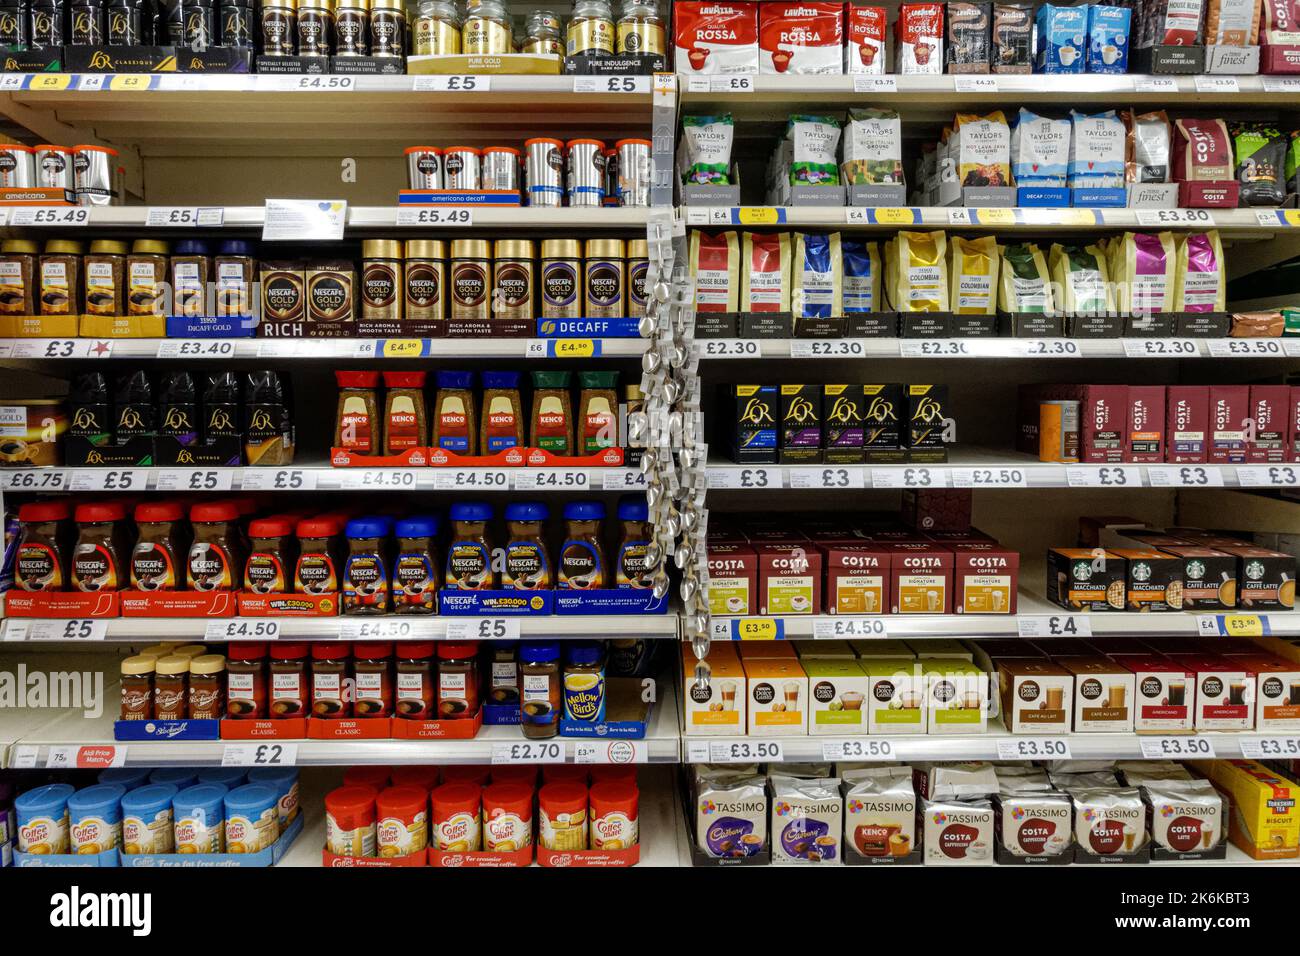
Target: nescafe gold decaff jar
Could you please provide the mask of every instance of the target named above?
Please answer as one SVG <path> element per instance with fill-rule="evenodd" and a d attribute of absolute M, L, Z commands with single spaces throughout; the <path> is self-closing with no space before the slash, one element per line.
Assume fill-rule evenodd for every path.
<path fill-rule="evenodd" d="M 625 245 L 622 239 L 592 239 L 586 241 L 585 252 L 584 283 L 585 318 L 603 318 L 620 317 L 627 314 L 625 284 Z"/>
<path fill-rule="evenodd" d="M 540 277 L 541 317 L 546 318 L 580 318 L 583 314 L 583 301 L 582 288 L 583 276 L 581 243 L 574 239 L 548 239 L 542 241 L 541 252 Z"/>

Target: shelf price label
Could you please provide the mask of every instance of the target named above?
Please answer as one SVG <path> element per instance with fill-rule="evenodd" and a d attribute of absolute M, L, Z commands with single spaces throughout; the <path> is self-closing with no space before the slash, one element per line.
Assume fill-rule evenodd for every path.
<path fill-rule="evenodd" d="M 866 355 L 866 344 L 864 339 L 795 339 L 790 342 L 790 358 L 860 358 Z"/>
<path fill-rule="evenodd" d="M 761 343 L 756 340 L 718 338 L 720 339 L 697 339 L 701 356 L 709 358 L 759 358 L 762 354 Z"/>
<path fill-rule="evenodd" d="M 989 94 L 997 94 L 999 88 L 997 78 L 991 76 L 959 75 L 954 76 L 954 86 L 955 92 L 962 93 Z"/>
<path fill-rule="evenodd" d="M 1215 221 L 1212 213 L 1209 209 L 1194 208 L 1190 209 L 1177 208 L 1173 209 L 1139 209 L 1134 211 L 1139 225 L 1148 227 L 1171 226 L 1189 226 L 1213 228 Z"/>
<path fill-rule="evenodd" d="M 574 741 L 573 746 L 573 754 L 574 764 L 617 764 L 621 765 L 647 763 L 647 747 L 644 740 L 614 740 L 612 741 Z"/>
<path fill-rule="evenodd" d="M 886 620 L 882 618 L 852 617 L 831 616 L 819 617 L 813 621 L 813 639 L 843 639 L 862 638 L 883 639 L 888 637 L 888 626 Z"/>
<path fill-rule="evenodd" d="M 1142 736 L 1139 741 L 1143 759 L 1212 759 L 1216 756 L 1213 743 L 1209 738 L 1198 735 L 1173 735 L 1152 737 Z"/>
<path fill-rule="evenodd" d="M 78 642 L 106 640 L 108 623 L 105 619 L 30 620 L 11 619 L 10 628 L 25 628 L 25 639 L 31 641 L 73 641 Z M 6 639 L 10 639 L 11 635 L 7 632 Z"/>
<path fill-rule="evenodd" d="M 1071 487 L 1122 488 L 1142 487 L 1141 469 L 1134 466 L 1080 466 L 1066 466 L 1066 475 L 1067 485 Z"/>
<path fill-rule="evenodd" d="M 1123 346 L 1126 357 L 1132 358 L 1155 357 L 1189 358 L 1199 356 L 1200 352 L 1199 345 L 1195 339 L 1123 339 Z"/>
<path fill-rule="evenodd" d="M 999 760 L 1021 760 L 1034 759 L 1067 760 L 1072 759 L 1069 742 L 1065 737 L 1017 737 L 997 740 L 997 756 Z"/>
<path fill-rule="evenodd" d="M 1227 636 L 1232 637 L 1258 637 L 1272 634 L 1268 617 L 1264 615 L 1238 614 L 1225 614 L 1223 615 L 1198 615 L 1197 620 L 1198 634 L 1203 637 Z"/>
<path fill-rule="evenodd" d="M 871 486 L 876 489 L 913 488 L 923 489 L 936 488 L 944 488 L 948 486 L 948 473 L 946 469 L 912 466 L 887 466 L 871 468 Z"/>
<path fill-rule="evenodd" d="M 145 490 L 147 483 L 148 469 L 112 469 L 94 468 L 73 470 L 70 481 L 70 490 L 75 491 L 128 491 Z"/>
<path fill-rule="evenodd" d="M 313 491 L 317 486 L 317 471 L 309 469 L 278 469 L 249 467 L 242 470 L 240 486 L 242 490 Z"/>
<path fill-rule="evenodd" d="M 1090 637 L 1092 633 L 1090 616 L 1086 615 L 1059 614 L 1061 615 L 1021 615 L 1017 620 L 1018 635 L 1022 638 L 1065 637 Z"/>
<path fill-rule="evenodd" d="M 308 75 L 283 77 L 280 81 L 282 91 L 306 91 L 313 92 L 324 91 L 343 92 L 352 91 L 357 88 L 356 78 L 350 75 L 328 74 Z"/>
<path fill-rule="evenodd" d="M 605 491 L 620 491 L 643 490 L 647 484 L 645 474 L 638 469 L 626 468 L 609 468 L 601 471 L 601 488 Z"/>
<path fill-rule="evenodd" d="M 116 745 L 54 745 L 49 748 L 46 764 L 46 769 L 99 769 L 124 766 L 126 760 L 127 750 L 126 746 Z"/>
<path fill-rule="evenodd" d="M 420 207 L 402 206 L 397 209 L 396 224 L 400 226 L 473 226 L 473 213 L 469 207 Z"/>
<path fill-rule="evenodd" d="M 1290 465 L 1271 465 L 1269 466 L 1237 466 L 1236 471 L 1238 484 L 1243 487 L 1294 486 L 1300 482 L 1300 466 Z"/>
<path fill-rule="evenodd" d="M 434 470 L 433 481 L 435 490 L 507 490 L 510 485 L 510 472 L 504 469 L 470 469 L 447 468 Z"/>
<path fill-rule="evenodd" d="M 90 220 L 90 206 L 33 206 L 31 207 L 19 207 L 12 210 L 10 218 L 10 226 L 86 226 Z"/>
<path fill-rule="evenodd" d="M 1240 748 L 1243 758 L 1260 760 L 1292 758 L 1300 758 L 1300 737 L 1263 737 L 1250 736 L 1240 738 Z"/>
<path fill-rule="evenodd" d="M 340 487 L 345 490 L 390 489 L 412 489 L 416 487 L 417 476 L 415 471 L 410 469 L 384 468 L 380 469 L 361 469 L 345 470 L 341 476 Z"/>
<path fill-rule="evenodd" d="M 520 741 L 518 742 L 492 744 L 491 761 L 492 765 L 509 764 L 556 764 L 565 762 L 565 744 L 558 741 Z"/>
<path fill-rule="evenodd" d="M 791 489 L 810 489 L 817 488 L 834 490 L 841 489 L 862 489 L 865 485 L 865 473 L 862 468 L 825 466 L 823 467 L 801 467 L 788 469 L 789 485 Z"/>
<path fill-rule="evenodd" d="M 234 471 L 228 468 L 202 470 L 182 469 L 162 469 L 158 471 L 157 490 L 164 491 L 198 491 L 207 492 L 232 490 Z"/>
<path fill-rule="evenodd" d="M 1279 357 L 1285 354 L 1281 340 L 1276 338 L 1258 338 L 1254 339 L 1209 339 L 1208 344 L 1211 357 L 1221 358 L 1242 357 Z"/>
<path fill-rule="evenodd" d="M 956 357 L 968 357 L 974 354 L 966 341 L 958 339 L 908 339 L 900 341 L 900 355 L 904 358 Z"/>
<path fill-rule="evenodd" d="M 1060 338 L 1050 338 L 1048 339 L 1037 339 L 1013 340 L 1011 344 L 1019 352 L 1029 357 L 1052 357 L 1073 358 L 1080 357 L 1082 353 L 1078 342 L 1070 339 Z"/>
<path fill-rule="evenodd" d="M 219 642 L 246 640 L 267 641 L 279 639 L 280 633 L 280 622 L 276 620 L 242 619 L 237 618 L 218 621 L 209 621 L 205 627 L 204 641 Z"/>
<path fill-rule="evenodd" d="M 21 491 L 62 491 L 68 486 L 69 473 L 63 469 L 47 468 L 10 471 L 3 475 L 3 487 L 10 490 Z"/>
<path fill-rule="evenodd" d="M 1190 465 L 1192 466 L 1147 466 L 1148 483 L 1153 487 L 1184 487 L 1188 488 L 1207 487 L 1222 487 L 1224 483 L 1222 469 L 1216 466 Z"/>
<path fill-rule="evenodd" d="M 600 93 L 617 94 L 645 94 L 650 92 L 649 77 L 641 76 L 574 76 L 573 93 L 596 94 Z"/>
<path fill-rule="evenodd" d="M 691 93 L 749 93 L 754 91 L 754 80 L 749 76 L 734 75 L 736 76 L 692 76 L 687 78 L 687 91 Z"/>
<path fill-rule="evenodd" d="M 341 639 L 349 641 L 376 641 L 403 640 L 416 636 L 416 631 L 411 620 L 389 620 L 377 619 L 373 620 L 345 619 L 340 622 L 339 635 Z"/>
<path fill-rule="evenodd" d="M 467 74 L 465 75 L 435 75 L 414 77 L 413 90 L 417 92 L 444 92 L 453 93 L 490 92 L 491 76 Z"/>
<path fill-rule="evenodd" d="M 1230 93 L 1234 94 L 1239 92 L 1239 85 L 1237 77 L 1220 75 L 1197 75 L 1194 79 L 1196 93 Z"/>
<path fill-rule="evenodd" d="M 447 640 L 460 641 L 520 640 L 520 623 L 518 619 L 505 617 L 448 619 L 446 627 Z"/>
<path fill-rule="evenodd" d="M 822 745 L 823 760 L 829 761 L 852 760 L 882 760 L 886 761 L 896 759 L 893 743 L 888 739 L 875 739 L 869 738 L 856 738 L 824 741 Z"/>
<path fill-rule="evenodd" d="M 590 477 L 587 471 L 582 469 L 542 468 L 526 468 L 516 471 L 514 485 L 515 490 L 584 490 L 590 486 Z"/>
<path fill-rule="evenodd" d="M 1136 92 L 1143 93 L 1178 93 L 1178 83 L 1173 77 L 1147 76 L 1137 76 L 1134 83 Z"/>
<path fill-rule="evenodd" d="M 225 358 L 233 356 L 235 352 L 235 343 L 229 340 L 215 339 L 164 339 L 159 342 L 155 354 L 158 359 L 185 358 Z"/>
<path fill-rule="evenodd" d="M 709 741 L 709 756 L 711 762 L 722 763 L 780 762 L 784 760 L 782 742 L 777 740 L 746 739 L 737 741 Z"/>
<path fill-rule="evenodd" d="M 854 76 L 854 93 L 862 94 L 898 93 L 897 77 L 893 76 L 859 74 Z"/>
<path fill-rule="evenodd" d="M 732 623 L 732 632 L 735 640 L 750 641 L 772 641 L 781 639 L 784 635 L 784 620 L 777 618 L 744 617 L 735 619 Z"/>
<path fill-rule="evenodd" d="M 951 468 L 952 484 L 954 488 L 997 487 L 1027 487 L 1026 473 L 1022 468 L 1008 467 L 997 467 L 993 468 Z"/>
<path fill-rule="evenodd" d="M 725 467 L 707 469 L 707 477 L 709 486 L 716 489 L 754 489 L 758 490 L 777 489 L 782 487 L 780 470 L 760 467 L 746 468 Z"/>
<path fill-rule="evenodd" d="M 294 743 L 280 742 L 226 744 L 223 748 L 221 766 L 226 767 L 291 767 L 296 765 L 298 745 Z"/>
<path fill-rule="evenodd" d="M 153 228 L 220 227 L 224 221 L 224 207 L 149 207 L 146 216 L 146 226 Z"/>

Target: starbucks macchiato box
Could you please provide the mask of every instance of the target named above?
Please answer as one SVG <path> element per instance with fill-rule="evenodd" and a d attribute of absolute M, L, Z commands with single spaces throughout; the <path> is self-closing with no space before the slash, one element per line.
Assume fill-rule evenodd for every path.
<path fill-rule="evenodd" d="M 697 662 L 693 654 L 688 652 L 683 655 L 683 703 L 686 734 L 694 736 L 744 735 L 746 727 L 746 714 L 745 671 L 729 645 L 715 645 L 708 658 L 711 676 L 704 686 L 697 686 L 695 670 Z M 720 651 L 718 647 L 725 647 L 727 651 Z"/>
<path fill-rule="evenodd" d="M 867 702 L 867 732 L 875 734 L 924 734 L 928 732 L 927 710 L 925 706 L 925 680 L 923 668 L 914 658 L 901 658 L 867 661 L 862 665 L 868 679 Z"/>
<path fill-rule="evenodd" d="M 925 703 L 930 734 L 965 734 L 986 732 L 989 706 L 989 685 L 988 674 L 967 660 L 929 659 L 921 662 L 926 691 Z"/>
<path fill-rule="evenodd" d="M 857 660 L 803 658 L 802 665 L 808 678 L 809 694 L 809 734 L 814 735 L 829 735 L 843 733 L 862 733 L 867 731 L 865 703 L 869 688 L 869 678 Z"/>

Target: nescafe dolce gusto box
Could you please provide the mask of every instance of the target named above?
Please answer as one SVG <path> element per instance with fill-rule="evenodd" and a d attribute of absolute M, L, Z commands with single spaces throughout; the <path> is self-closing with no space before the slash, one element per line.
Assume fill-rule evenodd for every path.
<path fill-rule="evenodd" d="M 1035 658 L 999 660 L 998 673 L 1003 718 L 1011 733 L 1020 734 L 1049 733 L 1069 733 L 1072 728 L 1074 676 L 1057 663 Z"/>
<path fill-rule="evenodd" d="M 1125 655 L 1123 664 L 1135 673 L 1134 730 L 1139 733 L 1193 732 L 1196 696 L 1196 671 L 1164 655 L 1149 654 L 1145 655 Z"/>

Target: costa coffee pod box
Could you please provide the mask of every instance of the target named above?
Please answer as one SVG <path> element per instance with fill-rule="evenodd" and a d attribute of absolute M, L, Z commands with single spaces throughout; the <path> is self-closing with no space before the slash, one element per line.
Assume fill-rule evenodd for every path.
<path fill-rule="evenodd" d="M 747 687 L 747 721 L 748 733 L 755 736 L 802 736 L 808 733 L 807 707 L 809 679 L 797 660 L 751 659 L 743 662 Z"/>
<path fill-rule="evenodd" d="M 1141 655 L 1125 655 L 1123 664 L 1134 672 L 1135 684 L 1134 729 L 1139 733 L 1178 732 L 1191 732 L 1194 728 L 1196 693 L 1196 672 L 1174 659 L 1156 654 Z"/>
<path fill-rule="evenodd" d="M 1132 732 L 1134 728 L 1133 708 L 1135 689 L 1135 674 L 1125 666 L 1106 658 L 1071 657 L 1060 660 L 1061 666 L 1074 676 L 1074 732 Z"/>
<path fill-rule="evenodd" d="M 1224 799 L 1211 782 L 1203 779 L 1187 780 L 1165 780 L 1146 783 L 1140 789 L 1147 806 L 1147 824 L 1153 844 L 1173 853 L 1197 853 L 1212 850 L 1221 842 L 1225 831 Z"/>
<path fill-rule="evenodd" d="M 890 606 L 890 577 L 891 555 L 887 547 L 865 544 L 826 545 L 821 548 L 826 566 L 826 612 L 831 614 L 864 615 L 885 613 Z M 712 583 L 710 571 L 710 588 Z"/>
<path fill-rule="evenodd" d="M 1046 592 L 1048 600 L 1069 610 L 1089 612 L 1119 611 L 1124 609 L 1126 600 L 1125 562 L 1115 554 L 1101 549 L 1085 549 L 1056 548 L 1048 550 Z"/>
<path fill-rule="evenodd" d="M 1215 549 L 1234 556 L 1237 561 L 1236 576 L 1239 608 L 1244 611 L 1290 610 L 1295 606 L 1295 556 L 1271 550 L 1249 546 L 1224 545 Z"/>
<path fill-rule="evenodd" d="M 760 74 L 840 74 L 843 70 L 843 4 L 818 2 L 792 3 L 763 2 L 759 6 Z"/>
<path fill-rule="evenodd" d="M 754 549 L 746 545 L 709 543 L 707 549 L 708 587 L 710 614 L 714 616 L 751 615 L 758 591 L 758 556 Z"/>
<path fill-rule="evenodd" d="M 1080 411 L 1080 460 L 1086 463 L 1119 463 L 1125 461 L 1126 443 L 1125 439 L 1128 420 L 1128 401 L 1129 385 L 1089 385 L 1084 387 Z"/>
<path fill-rule="evenodd" d="M 1069 851 L 1073 841 L 1073 812 L 1070 798 L 1065 794 L 1052 791 L 1028 791 L 999 794 L 994 800 L 996 833 L 1001 846 L 1015 857 L 1053 857 Z"/>
<path fill-rule="evenodd" d="M 1252 385 L 1249 392 L 1250 414 L 1254 422 L 1254 435 L 1247 448 L 1247 460 L 1257 463 L 1281 463 L 1289 460 L 1289 445 L 1291 429 L 1290 414 L 1290 385 Z"/>
<path fill-rule="evenodd" d="M 921 666 L 925 680 L 927 717 L 930 734 L 986 733 L 989 698 L 989 675 L 968 661 L 933 659 L 922 661 Z"/>
<path fill-rule="evenodd" d="M 1019 553 L 990 542 L 971 542 L 951 545 L 954 556 L 954 612 L 967 614 L 1015 614 L 1017 609 Z"/>
<path fill-rule="evenodd" d="M 1128 410 L 1126 452 L 1125 461 L 1140 463 L 1165 461 L 1165 408 L 1166 386 L 1128 386 Z"/>
<path fill-rule="evenodd" d="M 845 798 L 845 834 L 847 846 L 864 857 L 908 856 L 915 848 L 916 800 L 909 767 L 876 767 L 843 771 L 843 787 Z"/>
<path fill-rule="evenodd" d="M 1237 602 L 1237 559 L 1232 555 L 1212 549 L 1188 545 L 1171 544 L 1158 546 L 1181 562 L 1182 610 L 1219 610 L 1235 607 Z"/>
<path fill-rule="evenodd" d="M 1166 461 L 1175 464 L 1187 464 L 1206 463 L 1208 458 L 1209 404 L 1209 389 L 1204 386 L 1169 386 L 1166 395 Z"/>
<path fill-rule="evenodd" d="M 1214 385 L 1209 387 L 1209 399 L 1211 423 L 1210 443 L 1208 460 L 1212 463 L 1241 463 L 1246 461 L 1246 427 L 1249 420 L 1249 385 Z"/>
<path fill-rule="evenodd" d="M 944 33 L 944 5 L 940 3 L 905 3 L 900 5 L 898 19 L 895 26 L 895 33 L 898 45 L 896 71 L 901 74 L 939 74 L 943 73 L 944 57 L 943 37 Z"/>
<path fill-rule="evenodd" d="M 822 568 L 822 554 L 814 546 L 798 544 L 763 544 L 757 548 L 760 596 L 758 613 L 764 615 L 804 615 L 816 613 L 821 606 Z"/>
<path fill-rule="evenodd" d="M 995 816 L 992 804 L 987 800 L 953 801 L 928 801 L 923 801 L 923 835 L 924 861 L 926 865 L 961 866 L 976 866 L 991 865 L 993 861 L 992 851 L 995 829 Z"/>
<path fill-rule="evenodd" d="M 1136 788 L 1083 787 L 1069 791 L 1074 805 L 1075 838 L 1079 846 L 1094 856 L 1119 856 L 1135 854 L 1146 842 L 1146 812 L 1139 792 Z"/>
<path fill-rule="evenodd" d="M 719 652 L 716 645 L 710 652 L 708 659 L 711 676 L 703 687 L 698 686 L 695 677 L 696 661 L 692 653 L 683 657 L 684 716 L 687 735 L 703 736 L 744 734 L 746 727 L 746 677 L 740 661 L 732 655 Z"/>
<path fill-rule="evenodd" d="M 1182 562 L 1171 554 L 1149 549 L 1112 549 L 1112 553 L 1125 561 L 1126 610 L 1145 612 L 1180 610 L 1183 606 Z"/>
<path fill-rule="evenodd" d="M 865 661 L 860 664 L 868 679 L 867 702 L 867 732 L 885 734 L 925 734 L 928 730 L 927 709 L 923 706 L 925 698 L 925 682 L 923 668 L 913 658 L 899 658 Z"/>
<path fill-rule="evenodd" d="M 846 44 L 844 52 L 844 71 L 851 74 L 883 74 L 885 70 L 885 41 L 888 19 L 885 7 L 871 6 L 856 6 L 851 4 L 846 7 Z"/>
<path fill-rule="evenodd" d="M 865 705 L 869 691 L 869 677 L 856 660 L 836 660 L 809 658 L 800 661 L 809 679 L 809 734 L 814 735 L 827 735 L 839 733 L 864 733 L 867 729 L 867 709 Z"/>
<path fill-rule="evenodd" d="M 1072 727 L 1074 676 L 1059 664 L 1032 658 L 998 661 L 998 672 L 1003 718 L 1010 733 L 1069 733 Z"/>
<path fill-rule="evenodd" d="M 1211 655 L 1192 655 L 1170 654 L 1171 659 L 1196 674 L 1196 694 L 1194 726 L 1197 731 L 1214 730 L 1251 730 L 1254 725 L 1254 687 L 1256 679 L 1253 669 L 1240 658 L 1233 659 Z"/>
<path fill-rule="evenodd" d="M 951 614 L 954 556 L 952 550 L 932 544 L 913 542 L 889 545 L 888 550 L 891 556 L 891 608 L 893 613 L 912 614 Z"/>
<path fill-rule="evenodd" d="M 1223 655 L 1230 660 L 1241 660 L 1243 664 L 1253 670 L 1256 676 L 1254 689 L 1255 707 L 1254 730 L 1259 731 L 1300 731 L 1300 664 L 1267 655 L 1228 652 Z"/>
<path fill-rule="evenodd" d="M 758 23 L 758 2 L 691 2 L 687 0 L 678 0 L 674 4 L 675 70 L 682 74 L 734 74 L 757 73 L 759 69 Z"/>

